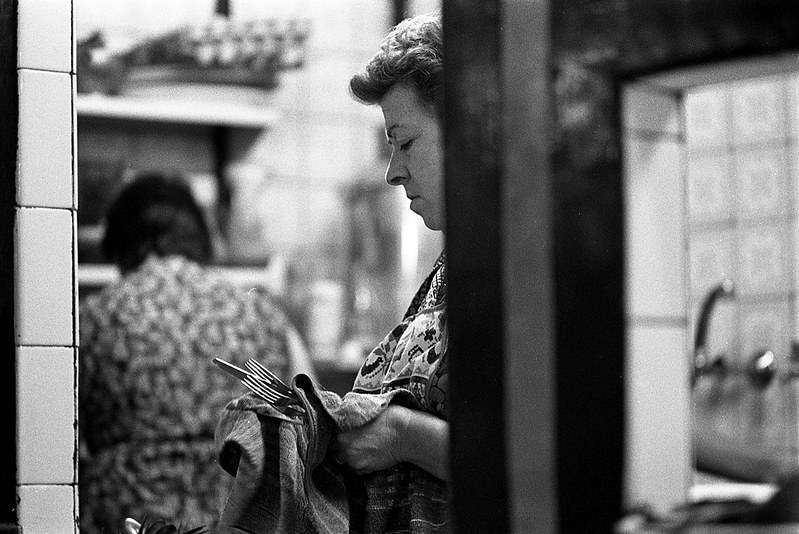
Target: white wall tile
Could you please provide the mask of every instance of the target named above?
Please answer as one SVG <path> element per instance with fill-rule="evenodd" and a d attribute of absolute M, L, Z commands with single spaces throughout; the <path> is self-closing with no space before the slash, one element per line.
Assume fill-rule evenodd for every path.
<path fill-rule="evenodd" d="M 790 345 L 791 341 L 790 326 L 792 324 L 791 311 L 792 306 L 787 296 L 782 299 L 756 304 L 740 303 L 740 323 L 738 327 L 741 333 L 742 342 L 741 349 L 743 361 L 740 363 L 749 363 L 757 351 L 770 350 L 774 352 L 778 367 L 784 369 L 789 363 Z"/>
<path fill-rule="evenodd" d="M 70 74 L 24 70 L 19 70 L 19 135 L 17 189 L 17 202 L 22 206 L 73 207 L 74 202 L 73 179 L 73 139 L 72 78 Z"/>
<path fill-rule="evenodd" d="M 627 361 L 625 375 L 627 398 L 627 429 L 625 499 L 627 505 L 646 504 L 661 512 L 667 511 L 686 500 L 692 469 L 690 402 L 690 369 L 685 328 L 654 328 L 634 327 L 628 330 Z"/>
<path fill-rule="evenodd" d="M 72 157 L 71 167 L 72 175 L 72 194 L 73 192 L 72 204 L 73 208 L 78 209 L 78 153 L 77 130 L 77 111 L 74 104 L 74 97 L 77 93 L 77 75 L 71 77 L 71 94 L 73 97 L 73 102 L 71 106 L 71 115 L 72 133 L 71 137 Z"/>
<path fill-rule="evenodd" d="M 40 69 L 67 73 L 73 71 L 72 44 L 72 0 L 20 0 L 18 11 L 18 67 L 26 69 Z"/>
<path fill-rule="evenodd" d="M 735 257 L 735 232 L 730 228 L 715 228 L 706 230 L 691 232 L 688 252 L 689 262 L 690 293 L 693 298 L 699 300 L 712 288 L 726 277 L 735 281 L 737 275 Z"/>
<path fill-rule="evenodd" d="M 74 423 L 76 419 L 75 402 L 75 349 L 66 347 L 23 347 L 17 347 L 18 451 L 18 480 L 20 484 L 69 484 L 75 482 L 74 454 L 76 439 Z"/>
<path fill-rule="evenodd" d="M 686 309 L 684 240 L 685 232 L 684 183 L 682 176 L 682 147 L 672 139 L 645 140 L 628 139 L 625 145 L 624 193 L 625 197 L 627 274 L 626 288 L 627 294 L 627 313 L 633 315 L 685 318 Z"/>
<path fill-rule="evenodd" d="M 623 91 L 622 100 L 623 129 L 628 130 L 640 130 L 652 132 L 667 133 L 677 135 L 681 133 L 682 115 L 682 109 L 675 94 L 654 91 L 650 88 L 638 87 L 628 87 Z"/>
<path fill-rule="evenodd" d="M 78 532 L 75 517 L 75 490 L 72 486 L 56 485 L 24 485 L 19 487 L 18 494 L 20 499 L 19 510 L 19 520 L 24 529 L 25 534 L 73 534 Z"/>
<path fill-rule="evenodd" d="M 67 210 L 44 208 L 17 208 L 15 237 L 16 259 L 16 340 L 19 345 L 49 345 L 72 346 L 74 342 L 73 327 L 74 323 L 73 276 L 74 267 L 73 246 L 73 213 Z"/>
<path fill-rule="evenodd" d="M 789 160 L 791 161 L 789 181 L 790 181 L 794 200 L 791 216 L 797 225 L 799 220 L 799 193 L 799 142 L 793 142 L 790 147 L 790 151 Z M 794 265 L 793 270 L 793 286 L 795 290 L 799 290 L 799 258 L 796 257 L 799 252 L 799 231 L 794 231 L 792 241 L 794 253 L 793 261 Z M 796 312 L 793 315 L 794 322 L 792 331 L 795 339 L 799 339 L 799 305 Z M 799 84 L 798 82 L 796 95 L 799 99 Z M 797 125 L 799 125 L 799 118 L 797 118 Z M 799 80 L 799 75 L 796 79 Z"/>
<path fill-rule="evenodd" d="M 786 148 L 782 146 L 767 146 L 736 151 L 734 159 L 734 168 L 737 214 L 740 220 L 784 217 L 789 214 L 789 209 L 792 204 L 792 187 L 788 177 L 789 171 Z"/>
<path fill-rule="evenodd" d="M 734 178 L 731 172 L 731 164 L 729 154 L 725 151 L 719 150 L 715 151 L 689 152 L 687 159 L 687 171 L 686 175 L 688 202 L 688 213 L 692 223 L 703 223 L 729 221 L 733 215 L 734 185 Z"/>
<path fill-rule="evenodd" d="M 789 136 L 795 140 L 799 139 L 799 73 L 794 73 L 794 74 L 786 77 L 788 104 L 788 115 L 790 119 L 789 130 Z"/>
<path fill-rule="evenodd" d="M 748 295 L 786 293 L 793 291 L 793 234 L 796 230 L 793 223 L 741 226 L 738 231 L 737 252 L 737 291 L 739 295 Z"/>
<path fill-rule="evenodd" d="M 729 114 L 727 108 L 727 94 L 725 84 L 704 87 L 700 89 L 687 92 L 684 97 L 684 107 L 686 131 L 686 140 L 689 147 L 721 146 L 728 142 L 730 137 L 729 130 Z"/>
<path fill-rule="evenodd" d="M 730 83 L 730 102 L 732 113 L 732 139 L 735 144 L 752 143 L 760 143 L 771 140 L 782 140 L 786 138 L 787 130 L 785 95 L 785 84 L 782 78 L 759 78 L 757 79 Z"/>

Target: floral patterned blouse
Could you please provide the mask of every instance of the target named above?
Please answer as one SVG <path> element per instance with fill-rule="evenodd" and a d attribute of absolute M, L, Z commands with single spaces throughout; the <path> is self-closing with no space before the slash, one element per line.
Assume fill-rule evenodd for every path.
<path fill-rule="evenodd" d="M 445 258 L 443 253 L 436 262 L 431 273 L 417 292 L 401 323 L 390 332 L 367 357 L 355 380 L 353 391 L 365 393 L 381 393 L 401 388 L 411 391 L 424 409 L 444 419 L 448 419 L 448 376 L 447 351 Z"/>
<path fill-rule="evenodd" d="M 247 290 L 224 281 L 209 270 L 179 256 L 164 258 L 150 257 L 138 268 L 114 284 L 86 298 L 80 306 L 79 416 L 81 451 L 79 476 L 80 492 L 80 531 L 86 533 L 119 533 L 125 517 L 161 519 L 188 527 L 214 524 L 231 480 L 218 464 L 213 439 L 216 425 L 226 403 L 241 392 L 242 387 L 211 363 L 215 356 L 242 366 L 248 358 L 255 358 L 283 378 L 288 378 L 287 319 L 264 290 Z"/>

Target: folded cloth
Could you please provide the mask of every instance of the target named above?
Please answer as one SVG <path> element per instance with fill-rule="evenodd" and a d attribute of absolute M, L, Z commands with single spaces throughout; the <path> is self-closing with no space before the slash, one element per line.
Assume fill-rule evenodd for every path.
<path fill-rule="evenodd" d="M 229 403 L 217 428 L 216 439 L 220 465 L 236 477 L 217 527 L 219 533 L 404 533 L 449 532 L 448 491 L 444 482 L 412 464 L 402 463 L 390 469 L 362 476 L 336 463 L 328 452 L 328 446 L 335 433 L 348 431 L 371 422 L 392 403 L 399 403 L 413 409 L 419 409 L 418 401 L 409 391 L 401 389 L 382 394 L 348 393 L 343 397 L 319 387 L 307 375 L 297 375 L 291 383 L 306 411 L 301 424 L 289 423 L 268 403 L 248 394 Z"/>

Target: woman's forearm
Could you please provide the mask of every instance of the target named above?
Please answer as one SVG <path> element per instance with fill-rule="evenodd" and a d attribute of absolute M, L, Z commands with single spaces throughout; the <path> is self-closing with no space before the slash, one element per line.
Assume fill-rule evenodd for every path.
<path fill-rule="evenodd" d="M 404 427 L 401 431 L 397 454 L 399 460 L 412 463 L 444 481 L 449 479 L 449 454 L 448 450 L 449 436 L 449 428 L 447 422 L 426 412 L 403 408 L 402 418 Z"/>

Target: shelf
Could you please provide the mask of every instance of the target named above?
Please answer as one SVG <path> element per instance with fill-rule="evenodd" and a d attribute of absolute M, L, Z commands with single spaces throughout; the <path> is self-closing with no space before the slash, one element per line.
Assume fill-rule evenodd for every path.
<path fill-rule="evenodd" d="M 281 293 L 283 289 L 284 265 L 276 260 L 273 265 L 262 267 L 232 266 L 224 266 L 212 265 L 211 268 L 223 278 L 237 285 L 248 287 L 264 287 L 276 294 Z M 99 288 L 115 282 L 119 279 L 119 272 L 116 266 L 109 264 L 85 264 L 78 264 L 78 283 L 80 287 L 91 288 Z"/>
<path fill-rule="evenodd" d="M 154 98 L 113 97 L 91 94 L 78 94 L 76 100 L 76 109 L 78 117 L 170 123 L 195 124 L 199 125 L 262 129 L 269 127 L 277 121 L 279 115 L 273 110 L 250 105 L 216 101 L 211 103 L 207 101 Z"/>

